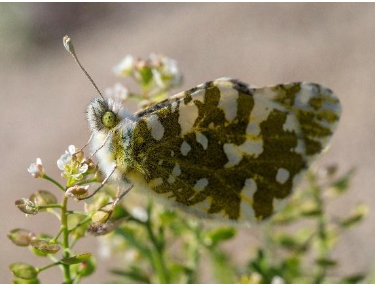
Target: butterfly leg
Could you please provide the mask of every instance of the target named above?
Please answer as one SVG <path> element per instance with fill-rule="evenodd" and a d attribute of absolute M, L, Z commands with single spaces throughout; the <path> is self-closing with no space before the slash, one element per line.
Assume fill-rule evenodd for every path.
<path fill-rule="evenodd" d="M 83 198 L 79 198 L 79 200 L 83 200 L 88 199 L 92 197 L 106 184 L 108 180 L 112 175 L 116 169 L 117 167 L 117 165 L 116 165 L 107 177 L 102 181 L 100 186 L 91 194 Z"/>
<path fill-rule="evenodd" d="M 118 204 L 125 195 L 131 191 L 134 186 L 132 183 L 121 195 L 118 195 L 114 202 L 114 206 Z"/>
<path fill-rule="evenodd" d="M 93 134 L 94 136 L 93 132 L 90 136 L 90 137 L 86 144 L 73 154 L 73 156 L 79 153 L 80 152 L 90 144 L 93 138 Z"/>
<path fill-rule="evenodd" d="M 104 147 L 108 139 L 111 134 L 112 133 L 108 133 L 103 142 L 102 145 L 101 145 L 91 154 L 89 158 L 91 159 L 98 151 Z"/>

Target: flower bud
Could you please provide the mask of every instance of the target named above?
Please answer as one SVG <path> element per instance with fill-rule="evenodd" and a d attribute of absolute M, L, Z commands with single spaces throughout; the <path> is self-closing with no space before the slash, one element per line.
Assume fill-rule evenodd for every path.
<path fill-rule="evenodd" d="M 97 169 L 98 169 L 96 164 L 94 163 L 92 159 L 86 157 L 86 158 L 83 159 L 81 163 L 84 164 L 86 164 L 88 167 L 87 173 L 90 174 L 94 173 Z"/>
<path fill-rule="evenodd" d="M 31 240 L 31 246 L 36 249 L 43 253 L 47 253 L 48 254 L 52 253 L 56 253 L 60 250 L 60 246 L 56 244 L 51 244 L 47 241 L 46 240 L 42 240 L 35 238 Z"/>
<path fill-rule="evenodd" d="M 33 201 L 38 206 L 46 206 L 52 204 L 56 204 L 57 202 L 57 198 L 53 194 L 48 191 L 44 190 L 39 190 L 35 192 L 29 197 L 29 200 Z"/>
<path fill-rule="evenodd" d="M 24 263 L 14 263 L 10 265 L 10 269 L 14 276 L 20 278 L 28 280 L 33 279 L 34 279 L 37 277 L 38 273 L 37 269 L 31 265 Z"/>
<path fill-rule="evenodd" d="M 83 151 L 79 151 L 75 153 L 72 155 L 72 158 L 78 161 L 81 161 L 82 160 L 84 156 L 84 152 Z"/>
<path fill-rule="evenodd" d="M 65 195 L 66 196 L 72 197 L 73 199 L 77 201 L 82 198 L 86 197 L 88 195 L 88 191 L 89 185 L 83 185 L 85 186 L 77 185 L 76 185 L 71 187 L 66 190 Z"/>
<path fill-rule="evenodd" d="M 37 158 L 36 161 L 36 163 L 32 163 L 27 170 L 34 178 L 38 178 L 43 176 L 44 174 L 44 170 L 41 159 L 39 158 Z"/>
<path fill-rule="evenodd" d="M 15 204 L 19 209 L 20 210 L 27 215 L 34 215 L 38 213 L 38 209 L 37 205 L 28 199 L 26 198 L 22 198 L 22 199 L 15 201 Z"/>
<path fill-rule="evenodd" d="M 20 246 L 28 246 L 30 243 L 33 236 L 35 236 L 35 234 L 27 230 L 23 229 L 13 229 L 7 236 L 15 245 Z"/>
<path fill-rule="evenodd" d="M 100 225 L 104 224 L 110 217 L 113 211 L 114 207 L 113 203 L 110 203 L 99 209 L 92 217 L 92 223 L 97 226 Z"/>

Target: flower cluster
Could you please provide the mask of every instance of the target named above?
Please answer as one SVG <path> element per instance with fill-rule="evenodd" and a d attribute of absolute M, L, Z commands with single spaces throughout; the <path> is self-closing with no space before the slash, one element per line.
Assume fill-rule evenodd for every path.
<path fill-rule="evenodd" d="M 134 92 L 132 92 L 121 84 L 117 83 L 113 88 L 106 89 L 106 94 L 118 100 L 124 101 L 128 99 L 135 99 L 139 104 L 139 108 L 142 109 L 148 106 L 164 99 L 168 96 L 168 91 L 181 85 L 182 81 L 182 75 L 178 68 L 177 61 L 168 57 L 162 55 L 150 54 L 149 58 L 145 60 L 128 55 L 117 65 L 113 69 L 114 74 L 119 77 L 130 77 L 135 80 L 137 84 L 141 89 L 141 94 Z"/>

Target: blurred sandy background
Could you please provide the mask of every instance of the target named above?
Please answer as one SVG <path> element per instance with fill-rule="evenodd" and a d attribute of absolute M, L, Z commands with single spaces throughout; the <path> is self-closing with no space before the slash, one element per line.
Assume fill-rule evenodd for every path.
<path fill-rule="evenodd" d="M 40 156 L 49 174 L 58 177 L 56 161 L 69 144 L 83 145 L 89 135 L 84 113 L 87 103 L 96 95 L 89 83 L 62 46 L 62 38 L 66 33 L 72 37 L 79 57 L 101 89 L 112 86 L 118 81 L 110 70 L 126 53 L 146 57 L 151 52 L 162 53 L 178 60 L 180 69 L 185 75 L 185 87 L 189 88 L 206 81 L 224 76 L 237 78 L 258 86 L 301 80 L 318 82 L 334 90 L 342 101 L 344 113 L 338 130 L 333 138 L 331 148 L 315 165 L 337 163 L 343 171 L 355 166 L 357 170 L 352 191 L 337 203 L 330 206 L 330 210 L 338 215 L 347 213 L 352 206 L 362 200 L 375 209 L 375 4 L 109 4 L 0 4 L 0 81 L 1 111 L 0 154 L 1 160 L 0 183 L 0 282 L 11 282 L 11 275 L 7 268 L 9 263 L 18 261 L 31 262 L 37 265 L 46 264 L 44 259 L 34 257 L 26 249 L 13 246 L 5 235 L 12 229 L 18 227 L 55 234 L 58 226 L 53 217 L 42 214 L 27 218 L 14 207 L 14 201 L 38 189 L 52 189 L 48 183 L 32 178 L 25 169 Z M 367 221 L 346 234 L 337 247 L 333 257 L 339 258 L 341 266 L 336 273 L 351 273 L 372 268 L 375 260 L 375 211 L 371 211 Z M 243 252 L 251 253 L 252 229 L 243 229 L 235 243 L 228 245 L 237 260 L 244 260 Z M 107 269 L 114 264 L 99 260 L 99 271 L 84 282 L 103 282 L 109 280 Z M 79 242 L 76 249 L 96 251 L 96 240 L 90 237 L 85 244 Z M 40 276 L 43 282 L 60 282 L 61 274 L 55 270 L 56 274 L 44 273 Z"/>

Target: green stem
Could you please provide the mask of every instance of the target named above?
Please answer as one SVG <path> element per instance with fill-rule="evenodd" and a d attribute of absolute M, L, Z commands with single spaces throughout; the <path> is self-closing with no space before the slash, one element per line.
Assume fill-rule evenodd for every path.
<path fill-rule="evenodd" d="M 76 185 L 83 185 L 96 182 L 99 183 L 100 183 L 99 179 L 96 177 L 94 177 L 94 178 L 82 181 L 75 184 Z"/>
<path fill-rule="evenodd" d="M 189 270 L 190 270 L 188 274 L 186 283 L 189 284 L 196 284 L 197 282 L 197 270 L 199 263 L 199 257 L 200 259 L 199 250 L 200 237 L 199 228 L 195 226 L 192 230 L 191 228 L 192 232 L 193 230 L 194 240 L 189 243 L 188 254 L 188 264 Z"/>
<path fill-rule="evenodd" d="M 87 213 L 86 212 L 78 211 L 67 211 L 67 214 L 70 215 L 72 214 L 81 215 L 87 216 Z"/>
<path fill-rule="evenodd" d="M 59 183 L 55 180 L 50 177 L 46 174 L 43 174 L 42 178 L 43 178 L 53 183 L 54 184 L 64 192 L 65 192 L 65 188 Z"/>
<path fill-rule="evenodd" d="M 55 266 L 60 264 L 60 261 L 56 261 L 58 262 L 55 262 L 51 264 L 47 265 L 43 267 L 37 268 L 38 273 L 43 271 L 47 269 Z"/>
<path fill-rule="evenodd" d="M 61 226 L 59 231 L 55 238 L 50 242 L 57 242 L 58 239 L 63 232 L 64 230 L 65 229 Z"/>
<path fill-rule="evenodd" d="M 47 209 L 56 208 L 60 208 L 61 210 L 62 206 L 61 204 L 48 204 L 50 205 L 46 205 L 38 206 L 38 210 Z"/>
<path fill-rule="evenodd" d="M 61 213 L 61 226 L 63 234 L 63 258 L 69 258 L 70 256 L 69 249 L 70 251 L 69 242 L 69 232 L 67 224 L 67 207 L 68 199 L 69 198 L 64 195 L 63 200 L 63 205 Z M 72 280 L 70 274 L 70 265 L 67 264 L 63 264 L 64 283 L 72 284 Z"/>
<path fill-rule="evenodd" d="M 91 221 L 91 217 L 89 216 L 87 217 L 81 221 L 71 229 L 67 231 L 70 233 L 72 232 L 81 226 Z"/>
<path fill-rule="evenodd" d="M 319 251 L 318 254 L 318 260 L 326 260 L 329 256 L 329 248 L 327 238 L 327 228 L 326 217 L 324 211 L 324 201 L 322 197 L 322 189 L 318 186 L 316 182 L 316 178 L 314 174 L 310 173 L 308 176 L 309 181 L 312 188 L 312 192 L 314 196 L 314 198 L 319 215 L 317 217 L 317 235 Z M 326 267 L 322 264 L 318 264 L 314 282 L 319 284 L 323 283 L 326 275 Z"/>
<path fill-rule="evenodd" d="M 146 229 L 150 240 L 154 248 L 155 249 L 151 251 L 151 261 L 158 278 L 158 283 L 166 284 L 170 283 L 169 276 L 165 262 L 163 252 L 164 248 L 161 242 L 159 242 L 152 229 L 151 214 L 152 203 L 150 200 L 147 208 L 148 218 L 148 219 L 145 223 Z"/>

